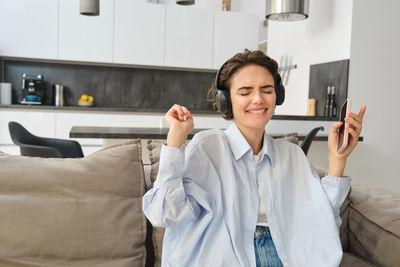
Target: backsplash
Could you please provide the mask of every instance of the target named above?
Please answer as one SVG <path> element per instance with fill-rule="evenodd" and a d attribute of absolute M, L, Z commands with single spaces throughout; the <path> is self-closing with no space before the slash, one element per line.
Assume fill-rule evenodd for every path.
<path fill-rule="evenodd" d="M 47 99 L 44 104 L 51 105 L 52 93 L 52 85 L 59 84 L 64 85 L 65 95 L 65 106 L 77 106 L 78 99 L 83 94 L 93 95 L 96 107 L 127 108 L 138 109 L 151 112 L 158 111 L 166 111 L 175 103 L 184 105 L 193 111 L 212 111 L 212 105 L 205 101 L 207 93 L 215 78 L 215 73 L 211 72 L 167 70 L 159 69 L 149 69 L 129 67 L 102 66 L 56 63 L 48 63 L 5 59 L 1 62 L 3 67 L 2 77 L 3 81 L 12 83 L 13 91 L 12 104 L 18 104 L 21 100 L 21 81 L 23 73 L 32 74 L 43 74 Z"/>

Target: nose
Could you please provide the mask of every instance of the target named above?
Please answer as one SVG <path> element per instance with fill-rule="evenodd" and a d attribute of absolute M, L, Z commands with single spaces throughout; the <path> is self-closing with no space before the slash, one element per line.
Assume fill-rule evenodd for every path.
<path fill-rule="evenodd" d="M 264 99 L 263 101 L 262 92 L 259 90 L 255 90 L 255 92 L 254 92 L 252 101 L 254 104 L 258 104 L 263 103 Z"/>

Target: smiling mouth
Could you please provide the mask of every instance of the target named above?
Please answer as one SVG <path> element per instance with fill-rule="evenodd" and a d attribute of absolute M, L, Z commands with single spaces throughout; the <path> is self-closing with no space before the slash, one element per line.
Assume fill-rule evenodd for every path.
<path fill-rule="evenodd" d="M 246 112 L 252 113 L 259 114 L 263 113 L 267 111 L 267 109 L 260 109 L 256 110 L 249 110 Z"/>

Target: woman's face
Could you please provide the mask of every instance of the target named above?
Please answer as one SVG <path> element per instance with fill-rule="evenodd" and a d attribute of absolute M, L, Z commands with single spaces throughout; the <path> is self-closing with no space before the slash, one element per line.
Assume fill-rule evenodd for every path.
<path fill-rule="evenodd" d="M 231 77 L 230 88 L 230 93 L 234 120 L 238 127 L 243 130 L 264 130 L 265 126 L 271 118 L 275 109 L 276 96 L 273 77 L 269 71 L 264 67 L 256 65 L 249 65 L 240 69 Z"/>

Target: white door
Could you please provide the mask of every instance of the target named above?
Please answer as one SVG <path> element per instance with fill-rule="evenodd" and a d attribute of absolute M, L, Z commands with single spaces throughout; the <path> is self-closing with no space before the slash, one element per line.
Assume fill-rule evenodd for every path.
<path fill-rule="evenodd" d="M 108 0 L 100 0 L 100 16 L 88 16 L 79 14 L 79 0 L 59 0 L 59 59 L 66 60 L 84 61 L 93 62 L 112 62 L 113 28 L 113 11 L 114 1 Z"/>
<path fill-rule="evenodd" d="M 165 5 L 146 3 L 129 0 L 115 0 L 115 11 L 114 40 L 114 63 L 122 63 L 144 65 L 153 65 L 164 66 L 165 24 Z"/>
<path fill-rule="evenodd" d="M 58 1 L 50 0 L 2 0 L 0 3 L 0 55 L 5 56 L 34 58 L 57 59 L 57 19 Z"/>
<path fill-rule="evenodd" d="M 195 68 L 212 69 L 212 49 L 213 27 L 214 19 L 213 10 L 184 6 L 167 6 L 166 19 L 166 46 L 165 65 L 167 66 L 180 67 Z"/>

